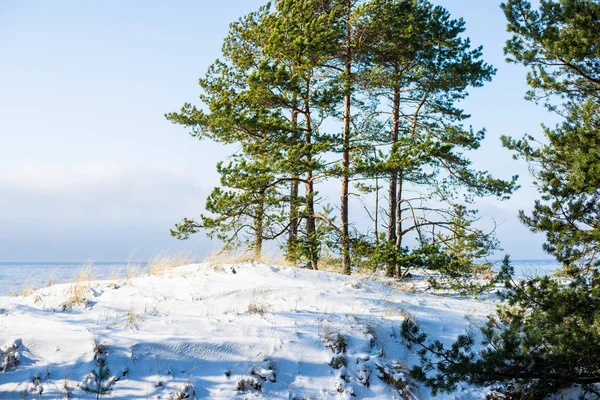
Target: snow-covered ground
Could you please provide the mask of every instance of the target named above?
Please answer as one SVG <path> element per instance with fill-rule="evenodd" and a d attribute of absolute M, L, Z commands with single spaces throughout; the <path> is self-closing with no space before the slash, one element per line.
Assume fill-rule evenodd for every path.
<path fill-rule="evenodd" d="M 245 263 L 233 265 L 196 264 L 172 269 L 160 275 L 146 275 L 114 281 L 79 282 L 48 287 L 23 297 L 0 297 L 0 399 L 39 398 L 96 398 L 82 390 L 96 388 L 90 373 L 104 362 L 112 371 L 103 384 L 113 389 L 109 398 L 134 399 L 208 398 L 212 399 L 249 398 L 289 399 L 402 398 L 403 366 L 418 362 L 414 352 L 406 348 L 398 333 L 403 318 L 414 318 L 429 334 L 447 344 L 466 329 L 476 329 L 496 307 L 492 301 L 411 292 L 394 288 L 379 280 L 270 265 Z M 437 396 L 449 399 L 485 399 L 484 389 L 462 388 L 453 394 Z M 431 398 L 426 389 L 418 387 L 411 390 L 418 399 Z M 397 379 L 395 388 L 389 377 Z M 403 394 L 407 399 L 410 390 L 406 389 Z"/>

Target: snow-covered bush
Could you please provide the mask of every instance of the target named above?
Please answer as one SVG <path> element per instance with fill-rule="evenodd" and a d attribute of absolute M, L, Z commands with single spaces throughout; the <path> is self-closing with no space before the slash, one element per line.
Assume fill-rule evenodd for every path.
<path fill-rule="evenodd" d="M 171 399 L 173 400 L 177 400 L 194 399 L 196 395 L 196 391 L 194 387 L 191 383 L 192 382 L 188 382 L 181 387 L 177 387 L 172 393 L 171 391 Z"/>
<path fill-rule="evenodd" d="M 248 308 L 248 313 L 253 314 L 263 315 L 267 313 L 268 312 L 267 307 L 263 304 L 255 300 L 253 300 L 249 303 Z"/>
<path fill-rule="evenodd" d="M 262 385 L 257 379 L 253 378 L 241 378 L 237 383 L 236 387 L 236 391 L 240 392 L 257 391 L 262 391 Z"/>
<path fill-rule="evenodd" d="M 275 362 L 267 357 L 263 362 L 253 368 L 251 372 L 252 375 L 260 379 L 264 382 L 265 381 L 276 382 Z"/>
<path fill-rule="evenodd" d="M 7 346 L 4 350 L 0 349 L 0 372 L 6 372 L 13 369 L 16 369 L 20 363 L 20 354 L 18 350 L 22 347 L 22 343 L 20 339 L 15 339 L 11 344 Z"/>
<path fill-rule="evenodd" d="M 337 332 L 331 331 L 326 329 L 323 333 L 322 336 L 326 346 L 330 348 L 333 352 L 333 353 L 338 355 L 346 353 L 347 346 L 347 342 L 344 336 Z"/>
<path fill-rule="evenodd" d="M 406 366 L 406 365 L 400 362 L 394 362 L 390 364 L 380 365 L 375 365 L 380 374 L 379 378 L 393 388 L 397 390 L 402 399 L 415 399 L 417 398 L 414 393 L 414 387 L 413 383 L 410 379 L 410 372 Z"/>

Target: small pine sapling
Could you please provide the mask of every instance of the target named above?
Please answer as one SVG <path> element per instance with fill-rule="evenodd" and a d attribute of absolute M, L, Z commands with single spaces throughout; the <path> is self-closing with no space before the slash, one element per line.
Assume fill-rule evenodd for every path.
<path fill-rule="evenodd" d="M 86 392 L 96 394 L 96 398 L 97 400 L 101 397 L 111 395 L 114 385 L 119 379 L 111 375 L 111 371 L 107 364 L 107 359 L 108 351 L 107 347 L 96 342 L 94 349 L 94 361 L 96 366 L 86 378 L 84 383 L 81 388 Z"/>

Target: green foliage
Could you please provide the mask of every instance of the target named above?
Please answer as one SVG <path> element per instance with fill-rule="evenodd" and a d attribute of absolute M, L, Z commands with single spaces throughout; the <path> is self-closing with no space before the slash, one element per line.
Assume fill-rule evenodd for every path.
<path fill-rule="evenodd" d="M 516 187 L 515 179 L 505 181 L 473 168 L 465 152 L 478 149 L 485 133 L 462 125 L 469 116 L 457 106 L 471 87 L 480 87 L 494 75 L 495 69 L 483 61 L 481 49 L 464 37 L 465 25 L 461 19 L 452 19 L 446 10 L 425 0 L 276 0 L 233 23 L 222 47 L 222 58 L 214 62 L 200 82 L 202 107 L 185 104 L 179 112 L 167 114 L 167 119 L 190 129 L 192 136 L 236 147 L 236 153 L 217 166 L 222 182 L 206 199 L 206 213 L 195 219 L 186 218 L 172 230 L 173 236 L 184 240 L 201 230 L 232 248 L 245 244 L 259 259 L 264 241 L 278 240 L 289 261 L 317 266 L 322 251 L 340 254 L 345 273 L 351 272 L 350 247 L 352 242 L 356 265 L 365 263 L 367 249 L 373 250 L 370 265 L 386 264 L 388 274 L 402 278 L 410 270 L 405 265 L 411 252 L 403 248 L 402 237 L 418 236 L 422 245 L 426 235 L 445 230 L 449 233 L 456 222 L 448 220 L 455 202 L 470 202 L 481 196 L 508 197 Z M 388 230 L 384 245 L 378 231 L 383 224 L 378 205 L 375 213 L 373 234 L 359 232 L 351 239 L 350 186 L 359 180 L 364 184 L 359 190 L 376 186 L 379 201 L 380 182 L 389 181 Z M 320 201 L 317 186 L 325 180 L 341 179 L 341 193 L 337 220 Z"/>
<path fill-rule="evenodd" d="M 543 1 L 538 11 L 526 1 L 510 1 L 503 5 L 513 37 L 507 44 L 506 51 L 514 60 L 532 68 L 527 80 L 533 88 L 528 97 L 535 99 L 544 98 L 548 107 L 564 116 L 564 121 L 554 128 L 544 127 L 547 143 L 536 143 L 530 134 L 519 140 L 503 137 L 505 146 L 516 152 L 515 158 L 523 158 L 530 164 L 538 188 L 542 195 L 541 200 L 537 201 L 532 215 L 528 216 L 521 212 L 520 218 L 533 232 L 546 232 L 545 250 L 556 257 L 575 275 L 582 269 L 597 268 L 600 264 L 600 174 L 600 158 L 597 153 L 600 143 L 600 50 L 597 45 L 597 38 L 600 31 L 600 4 L 594 1 L 581 0 Z M 557 106 L 549 101 L 557 97 L 564 101 Z"/>
<path fill-rule="evenodd" d="M 579 269 L 597 268 L 600 264 L 599 252 L 600 248 L 600 173 L 600 158 L 597 153 L 600 146 L 600 103 L 590 100 L 578 106 L 569 104 L 568 108 L 571 113 L 563 123 L 554 129 L 545 128 L 545 132 L 549 142 L 535 147 L 531 136 L 518 140 L 504 138 L 505 145 L 534 166 L 533 171 L 537 186 L 542 194 L 541 200 L 536 201 L 534 211 L 530 217 L 521 211 L 520 218 L 533 232 L 545 232 L 547 240 L 543 248 L 563 263 L 576 274 Z"/>
<path fill-rule="evenodd" d="M 423 185 L 429 187 L 428 192 L 443 200 L 454 197 L 458 187 L 466 189 L 469 194 L 476 196 L 494 195 L 506 199 L 516 187 L 516 176 L 509 182 L 493 178 L 488 172 L 470 169 L 471 162 L 462 152 L 478 149 L 485 135 L 485 130 L 475 132 L 461 123 L 470 116 L 457 107 L 457 103 L 468 96 L 468 88 L 481 86 L 492 78 L 496 70 L 482 60 L 481 47 L 472 48 L 469 40 L 461 37 L 465 30 L 465 22 L 461 19 L 452 19 L 446 10 L 427 1 L 400 1 L 374 0 L 366 5 L 370 17 L 367 31 L 371 33 L 370 39 L 373 43 L 369 53 L 374 67 L 365 73 L 364 84 L 368 92 L 392 101 L 397 94 L 398 121 L 389 120 L 385 134 L 373 139 L 377 145 L 391 145 L 389 154 L 382 156 L 384 163 L 372 167 L 384 171 L 400 173 L 404 182 L 416 187 Z"/>
<path fill-rule="evenodd" d="M 416 266 L 416 257 L 411 256 L 409 249 L 406 246 L 399 249 L 394 244 L 385 240 L 383 233 L 376 242 L 372 240 L 370 236 L 365 235 L 356 237 L 352 239 L 352 258 L 359 269 L 373 272 L 384 267 L 388 268 L 392 265 L 398 267 L 392 271 L 389 271 L 388 275 L 393 276 L 399 279 L 403 279 L 409 272 L 412 267 Z"/>
<path fill-rule="evenodd" d="M 456 202 L 472 202 L 476 197 L 491 196 L 506 200 L 517 187 L 515 177 L 507 181 L 495 178 L 487 172 L 475 170 L 465 152 L 478 149 L 485 135 L 485 130 L 476 131 L 462 124 L 470 116 L 458 107 L 458 102 L 467 97 L 469 88 L 481 86 L 492 78 L 496 70 L 483 61 L 480 47 L 473 48 L 469 39 L 464 38 L 465 24 L 462 19 L 452 19 L 445 9 L 423 0 L 373 0 L 365 4 L 365 34 L 368 47 L 366 51 L 369 67 L 361 77 L 360 83 L 364 93 L 376 106 L 370 109 L 385 110 L 383 124 L 378 118 L 368 124 L 371 129 L 363 128 L 361 133 L 369 138 L 360 147 L 364 155 L 358 163 L 360 173 L 366 177 L 379 177 L 389 180 L 387 222 L 387 241 L 401 254 L 404 237 L 418 236 L 420 246 L 426 244 L 425 238 L 441 231 L 451 232 L 456 223 L 449 220 Z M 399 277 L 403 276 L 390 254 L 386 275 Z M 368 109 L 366 115 L 377 112 Z M 483 234 L 481 241 L 490 234 Z"/>
<path fill-rule="evenodd" d="M 510 264 L 506 257 L 503 267 L 502 276 L 505 280 L 505 292 L 501 295 L 506 302 L 500 306 L 496 317 L 491 317 L 481 331 L 483 338 L 479 352 L 473 332 L 462 335 L 447 349 L 440 341 L 429 342 L 426 335 L 413 320 L 404 320 L 402 327 L 402 336 L 410 346 L 416 346 L 422 363 L 412 368 L 411 374 L 436 393 L 453 391 L 461 381 L 478 386 L 490 386 L 504 398 L 517 399 L 541 399 L 577 385 L 581 386 L 587 395 L 600 397 L 596 383 L 600 383 L 600 288 L 600 274 L 594 273 L 589 279 L 582 276 L 567 284 L 547 277 L 518 282 L 513 281 Z"/>
<path fill-rule="evenodd" d="M 492 273 L 492 264 L 483 260 L 499 249 L 499 245 L 493 234 L 486 234 L 482 230 L 474 228 L 473 224 L 476 220 L 476 212 L 460 205 L 454 207 L 449 233 L 437 234 L 435 243 L 424 247 L 422 252 L 425 256 L 425 264 L 427 268 L 436 271 L 440 276 L 430 276 L 429 281 L 435 289 L 448 289 L 463 294 L 478 294 L 493 287 L 497 281 L 496 275 Z"/>
<path fill-rule="evenodd" d="M 600 277 L 598 252 L 600 248 L 600 160 L 598 149 L 600 144 L 599 103 L 600 63 L 597 43 L 600 30 L 600 5 L 597 1 L 581 0 L 541 1 L 539 9 L 534 9 L 529 1 L 511 0 L 502 5 L 509 23 L 507 28 L 513 35 L 505 47 L 512 60 L 530 67 L 528 81 L 532 89 L 527 96 L 533 100 L 544 100 L 546 107 L 564 117 L 564 121 L 553 128 L 545 127 L 547 142 L 538 144 L 530 134 L 519 140 L 503 137 L 503 144 L 528 162 L 541 195 L 531 215 L 520 212 L 520 218 L 532 231 L 546 233 L 545 250 L 564 264 L 564 272 L 571 278 L 561 280 L 548 276 L 515 282 L 512 278 L 512 269 L 506 257 L 501 275 L 506 289 L 500 294 L 504 302 L 481 330 L 483 339 L 479 350 L 473 334 L 462 335 L 448 348 L 438 341 L 430 342 L 414 321 L 404 321 L 402 334 L 409 344 L 418 347 L 422 364 L 413 368 L 412 374 L 435 392 L 451 391 L 462 381 L 478 386 L 490 386 L 497 392 L 489 397 L 513 399 L 543 399 L 571 389 L 570 396 L 579 391 L 581 398 L 600 398 Z"/>
<path fill-rule="evenodd" d="M 94 359 L 95 367 L 93 371 L 87 376 L 86 380 L 81 387 L 82 390 L 86 392 L 95 394 L 97 399 L 104 396 L 109 396 L 112 392 L 113 386 L 119 380 L 116 378 L 111 376 L 111 371 L 107 364 L 108 349 L 103 345 L 95 342 L 94 353 Z"/>
<path fill-rule="evenodd" d="M 531 68 L 526 80 L 531 87 L 527 98 L 538 101 L 543 100 L 550 109 L 557 110 L 553 96 L 567 101 L 582 102 L 591 97 L 598 99 L 600 86 L 600 80 L 598 35 L 600 23 L 600 4 L 593 0 L 543 0 L 536 10 L 529 0 L 511 0 L 501 5 L 508 21 L 508 31 L 514 35 L 507 43 L 505 49 L 509 62 L 519 63 Z"/>

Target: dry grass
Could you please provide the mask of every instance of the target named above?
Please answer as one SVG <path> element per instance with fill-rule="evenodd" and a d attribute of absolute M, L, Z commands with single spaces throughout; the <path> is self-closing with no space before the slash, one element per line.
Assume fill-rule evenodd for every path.
<path fill-rule="evenodd" d="M 214 270 L 219 272 L 224 271 L 223 267 L 227 265 L 234 264 L 239 264 L 254 261 L 250 252 L 232 252 L 223 250 L 219 250 L 211 254 L 205 258 L 203 262 L 210 265 Z"/>
<path fill-rule="evenodd" d="M 47 281 L 46 287 L 50 287 L 57 283 L 55 277 L 58 270 L 58 268 L 55 268 L 51 273 L 50 277 L 48 279 L 48 283 Z"/>
<path fill-rule="evenodd" d="M 390 285 L 391 286 L 396 289 L 400 291 L 411 293 L 416 293 L 417 289 L 413 283 L 403 283 L 391 282 Z"/>
<path fill-rule="evenodd" d="M 63 303 L 62 308 L 65 311 L 70 310 L 79 305 L 86 304 L 89 300 L 91 290 L 90 289 L 90 283 L 93 279 L 92 269 L 93 265 L 93 262 L 88 262 L 77 271 L 68 290 L 69 298 Z"/>
<path fill-rule="evenodd" d="M 147 304 L 144 309 L 144 314 L 153 316 L 157 316 L 163 314 L 163 313 L 159 308 L 159 307 L 155 305 L 149 308 Z"/>
<path fill-rule="evenodd" d="M 341 274 L 343 270 L 341 262 L 341 259 L 328 252 L 324 252 L 319 259 L 318 267 L 320 271 L 331 272 Z"/>
<path fill-rule="evenodd" d="M 133 307 L 134 306 L 132 306 L 127 313 L 126 316 L 124 323 L 126 327 L 133 330 L 137 330 L 139 323 L 140 325 L 143 321 L 143 317 L 137 313 Z"/>
<path fill-rule="evenodd" d="M 345 337 L 335 329 L 327 322 L 326 324 L 324 320 L 320 320 L 318 323 L 318 335 L 320 336 L 326 347 L 330 348 L 334 354 L 345 354 L 347 347 L 347 341 Z"/>
<path fill-rule="evenodd" d="M 63 380 L 62 389 L 61 387 L 62 395 L 61 399 L 62 398 L 66 399 L 70 399 L 74 398 L 73 390 L 70 379 L 68 377 Z"/>
<path fill-rule="evenodd" d="M 391 302 L 386 299 L 384 300 L 387 305 L 383 312 L 383 317 L 393 318 L 396 317 L 400 317 L 403 319 L 414 320 L 414 316 L 408 312 L 406 308 L 402 308 Z"/>
<path fill-rule="evenodd" d="M 62 305 L 63 311 L 71 310 L 77 306 L 85 304 L 89 301 L 89 296 L 90 290 L 89 286 L 79 285 L 73 284 L 69 290 L 69 297 Z"/>
<path fill-rule="evenodd" d="M 128 262 L 126 266 L 125 267 L 125 279 L 128 281 L 138 276 L 142 273 L 142 269 L 140 264 Z"/>
<path fill-rule="evenodd" d="M 108 276 L 107 275 L 107 280 L 111 281 L 115 281 L 119 280 L 122 275 L 123 277 L 123 274 L 125 267 L 122 265 L 115 268 L 112 268 Z"/>
<path fill-rule="evenodd" d="M 203 260 L 203 263 L 209 264 L 216 272 L 224 272 L 227 265 L 231 265 L 247 263 L 251 262 L 256 263 L 289 267 L 294 267 L 295 264 L 285 259 L 284 255 L 279 253 L 270 253 L 262 255 L 260 259 L 256 259 L 251 251 L 229 251 L 221 249 L 211 254 Z"/>
<path fill-rule="evenodd" d="M 256 262 L 272 265 L 290 267 L 294 267 L 295 263 L 290 261 L 285 258 L 283 254 L 269 253 L 271 254 L 266 254 L 262 256 L 259 260 L 253 260 Z"/>
<path fill-rule="evenodd" d="M 36 288 L 33 285 L 31 281 L 31 276 L 25 280 L 25 281 L 22 286 L 21 291 L 21 296 L 26 297 L 31 295 L 35 292 Z"/>
<path fill-rule="evenodd" d="M 238 392 L 261 392 L 263 387 L 262 386 L 262 385 L 257 379 L 253 378 L 243 378 L 237 381 L 236 390 Z"/>
<path fill-rule="evenodd" d="M 111 326 L 115 328 L 125 328 L 137 331 L 140 324 L 144 321 L 144 317 L 136 311 L 136 310 L 132 305 L 126 313 L 115 312 L 112 317 Z M 106 315 L 105 320 L 108 321 L 109 319 L 109 315 Z"/>
<path fill-rule="evenodd" d="M 194 263 L 193 258 L 188 254 L 182 253 L 174 254 L 164 253 L 152 257 L 149 261 L 147 270 L 148 274 L 153 275 L 161 275 L 168 271 L 181 266 L 188 265 Z"/>
<path fill-rule="evenodd" d="M 407 400 L 416 400 L 420 397 L 417 396 L 417 384 L 410 379 L 410 372 L 407 366 L 403 362 L 397 361 L 387 365 L 376 365 L 376 367 L 379 372 L 379 378 L 385 383 L 389 385 L 399 393 L 401 398 Z"/>
<path fill-rule="evenodd" d="M 94 276 L 92 270 L 94 265 L 94 261 L 87 261 L 83 266 L 78 269 L 73 277 L 72 282 L 80 284 L 83 283 L 87 283 L 93 280 Z"/>
<path fill-rule="evenodd" d="M 249 302 L 248 309 L 248 313 L 253 314 L 263 315 L 267 313 L 268 311 L 267 307 L 264 305 L 253 299 Z"/>

